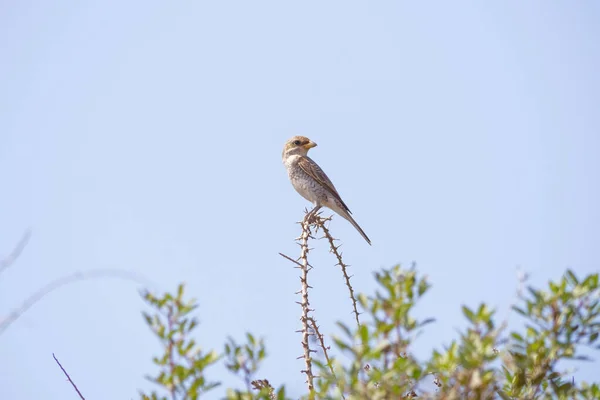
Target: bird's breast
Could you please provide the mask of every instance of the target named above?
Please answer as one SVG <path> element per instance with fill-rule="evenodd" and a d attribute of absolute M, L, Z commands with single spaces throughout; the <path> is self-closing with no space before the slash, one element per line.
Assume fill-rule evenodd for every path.
<path fill-rule="evenodd" d="M 318 200 L 318 184 L 295 163 L 286 164 L 289 178 L 292 184 L 295 189 L 301 196 L 310 201 L 314 203 Z"/>

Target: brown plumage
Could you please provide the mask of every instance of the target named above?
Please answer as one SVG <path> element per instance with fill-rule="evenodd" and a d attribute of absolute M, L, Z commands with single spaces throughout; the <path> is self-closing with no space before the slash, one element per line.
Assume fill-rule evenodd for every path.
<path fill-rule="evenodd" d="M 286 142 L 282 155 L 283 162 L 286 167 L 291 182 L 298 193 L 315 205 L 314 209 L 310 211 L 309 216 L 313 215 L 323 206 L 328 207 L 347 220 L 352 224 L 369 244 L 372 243 L 359 225 L 354 220 L 348 207 L 344 202 L 332 182 L 324 172 L 307 154 L 308 150 L 318 145 L 306 137 L 302 136 L 295 136 Z"/>

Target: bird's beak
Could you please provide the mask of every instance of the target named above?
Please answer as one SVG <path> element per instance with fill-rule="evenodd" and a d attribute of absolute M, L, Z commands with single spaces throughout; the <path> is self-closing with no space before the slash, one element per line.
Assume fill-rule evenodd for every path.
<path fill-rule="evenodd" d="M 315 142 L 311 141 L 308 142 L 308 143 L 304 145 L 304 148 L 307 150 L 311 148 L 315 147 L 318 145 Z"/>

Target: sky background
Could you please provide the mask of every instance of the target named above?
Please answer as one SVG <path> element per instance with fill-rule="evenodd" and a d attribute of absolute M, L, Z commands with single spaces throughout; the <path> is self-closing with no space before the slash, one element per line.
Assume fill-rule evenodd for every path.
<path fill-rule="evenodd" d="M 310 154 L 328 174 L 374 244 L 370 248 L 349 223 L 335 216 L 330 229 L 344 242 L 344 257 L 352 267 L 354 289 L 369 293 L 375 289 L 371 273 L 383 267 L 415 262 L 434 286 L 417 311 L 438 320 L 414 347 L 422 357 L 449 342 L 465 324 L 459 306 L 489 302 L 503 319 L 516 294 L 518 266 L 531 274 L 531 283 L 538 285 L 559 277 L 568 266 L 581 275 L 598 270 L 600 226 L 600 23 L 600 4 L 596 1 L 564 2 L 506 0 L 501 2 L 333 1 L 117 1 L 28 0 L 0 2 L 0 255 L 8 254 L 29 226 L 33 237 L 18 262 L 0 276 L 0 316 L 5 317 L 29 295 L 51 280 L 74 273 L 108 268 L 137 273 L 159 290 L 172 290 L 183 280 L 200 303 L 198 341 L 207 349 L 221 349 L 228 334 L 240 340 L 246 330 L 266 338 L 270 355 L 259 375 L 297 395 L 304 390 L 299 333 L 298 271 L 277 252 L 297 256 L 298 221 L 309 204 L 292 189 L 281 161 L 282 146 L 289 137 L 301 133 L 319 144 Z M 138 389 L 153 388 L 143 379 L 160 348 L 141 317 L 140 285 L 124 280 L 100 279 L 73 284 L 51 294 L 25 314 L 0 337 L 0 399 L 76 398 L 51 356 L 54 352 L 88 399 L 136 399 Z M 334 320 L 353 321 L 344 283 L 325 242 L 320 240 L 311 254 L 311 302 L 325 334 L 337 333 Z M 218 366 L 209 377 L 233 385 L 242 383 Z M 597 362 L 583 365 L 578 377 L 592 379 Z"/>

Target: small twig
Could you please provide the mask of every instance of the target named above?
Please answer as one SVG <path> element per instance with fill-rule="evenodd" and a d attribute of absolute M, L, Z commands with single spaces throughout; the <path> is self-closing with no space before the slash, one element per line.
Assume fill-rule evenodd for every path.
<path fill-rule="evenodd" d="M 279 252 L 278 254 L 292 262 L 296 264 L 300 268 L 304 267 L 302 266 L 304 265 L 300 264 L 297 260 L 295 260 L 288 256 L 284 254 Z M 313 267 L 310 263 L 306 264 L 312 269 Z M 299 237 L 298 240 L 300 239 Z"/>
<path fill-rule="evenodd" d="M 59 361 L 54 354 L 53 352 L 52 355 L 54 359 L 73 387 L 77 393 L 79 395 L 80 399 L 85 400 L 84 396 L 81 393 L 77 387 L 75 383 L 74 383 L 69 375 L 60 363 Z"/>
<path fill-rule="evenodd" d="M 105 269 L 103 270 L 94 270 L 86 272 L 78 272 L 73 274 L 56 280 L 44 286 L 28 298 L 16 309 L 7 316 L 4 320 L 0 320 L 0 335 L 25 312 L 48 294 L 64 286 L 75 282 L 80 281 L 98 278 L 116 278 L 144 284 L 148 284 L 147 280 L 134 273 L 117 270 Z"/>
<path fill-rule="evenodd" d="M 303 265 L 297 261 L 286 255 L 282 253 L 278 253 L 278 254 L 292 262 L 299 266 L 301 268 L 303 268 Z"/>
<path fill-rule="evenodd" d="M 20 255 L 27 244 L 31 236 L 31 230 L 28 229 L 23 235 L 21 239 L 11 253 L 5 258 L 0 260 L 0 274 L 6 269 L 10 267 Z"/>
<path fill-rule="evenodd" d="M 348 288 L 353 307 L 353 311 L 358 327 L 360 327 L 359 314 L 357 307 L 357 301 L 354 292 L 353 288 L 350 282 L 350 277 L 347 272 L 348 265 L 343 262 L 342 255 L 338 250 L 340 246 L 335 246 L 334 241 L 338 239 L 333 238 L 329 230 L 325 225 L 325 222 L 329 221 L 333 217 L 323 218 L 317 216 L 316 223 L 318 228 L 322 229 L 326 238 L 328 239 L 330 246 L 330 252 L 334 254 L 339 262 L 335 265 L 340 265 L 345 281 L 346 285 Z"/>

